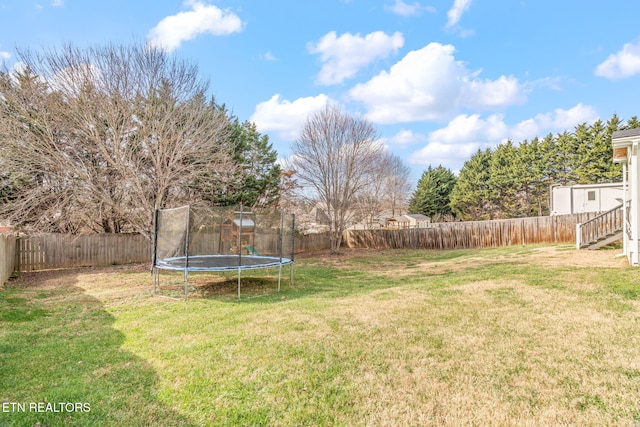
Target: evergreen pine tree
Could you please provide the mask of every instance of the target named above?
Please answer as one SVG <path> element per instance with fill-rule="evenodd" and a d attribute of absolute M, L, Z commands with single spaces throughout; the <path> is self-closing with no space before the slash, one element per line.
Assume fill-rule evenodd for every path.
<path fill-rule="evenodd" d="M 487 180 L 489 198 L 492 203 L 498 208 L 499 216 L 505 218 L 519 216 L 521 209 L 521 200 L 518 195 L 523 183 L 523 178 L 521 168 L 522 164 L 519 163 L 518 152 L 512 141 L 508 141 L 499 145 L 493 153 L 489 167 L 489 176 Z"/>
<path fill-rule="evenodd" d="M 429 167 L 422 175 L 417 185 L 417 187 L 409 203 L 409 213 L 423 214 L 432 217 L 439 215 L 451 215 L 452 211 L 450 205 L 450 194 L 456 182 L 456 177 L 450 170 L 440 165 L 435 168 Z"/>
<path fill-rule="evenodd" d="M 459 218 L 463 220 L 476 220 L 491 219 L 493 216 L 493 208 L 488 200 L 488 190 L 489 166 L 491 162 L 492 152 L 490 148 L 485 150 L 478 150 L 469 160 L 464 163 L 450 196 L 450 205 L 454 214 Z"/>
<path fill-rule="evenodd" d="M 230 140 L 233 152 L 233 161 L 236 167 L 233 180 L 210 199 L 216 204 L 224 206 L 242 205 L 247 206 L 270 206 L 277 203 L 279 196 L 279 192 L 281 169 L 277 162 L 277 154 L 270 143 L 267 135 L 261 135 L 257 130 L 255 124 L 247 121 L 241 124 L 236 117 L 231 123 L 232 129 Z"/>

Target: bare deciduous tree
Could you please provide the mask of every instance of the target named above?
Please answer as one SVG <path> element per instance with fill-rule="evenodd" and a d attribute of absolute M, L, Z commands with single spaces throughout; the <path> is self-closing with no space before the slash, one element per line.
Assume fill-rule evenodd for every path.
<path fill-rule="evenodd" d="M 333 254 L 339 252 L 343 232 L 354 213 L 354 206 L 358 194 L 366 185 L 371 178 L 368 170 L 384 153 L 382 146 L 376 142 L 377 132 L 374 126 L 366 120 L 353 117 L 343 112 L 338 106 L 331 105 L 326 107 L 318 113 L 308 118 L 299 138 L 292 146 L 292 154 L 291 165 L 296 172 L 300 182 L 310 193 L 309 195 L 326 207 L 326 212 L 330 220 L 330 249 Z"/>
<path fill-rule="evenodd" d="M 383 211 L 389 210 L 392 216 L 396 216 L 396 210 L 406 202 L 410 186 L 409 182 L 410 170 L 399 157 L 386 151 L 367 167 L 365 172 L 371 176 L 358 196 L 358 210 L 363 220 L 369 228 L 378 222 Z"/>
<path fill-rule="evenodd" d="M 196 201 L 208 192 L 213 192 L 233 171 L 227 144 L 229 121 L 223 110 L 205 96 L 209 84 L 199 79 L 196 67 L 143 45 L 95 47 L 82 49 L 69 45 L 61 49 L 19 52 L 19 61 L 25 65 L 22 71 L 2 74 L 0 78 L 0 137 L 4 165 L 10 172 L 10 178 L 17 188 L 16 197 L 0 207 L 0 214 L 7 216 L 16 224 L 43 231 L 74 232 L 85 230 L 117 232 L 126 227 L 150 237 L 154 209 Z"/>
<path fill-rule="evenodd" d="M 397 155 L 389 155 L 387 162 L 387 169 L 384 178 L 385 194 L 392 216 L 396 216 L 396 211 L 407 203 L 411 186 L 410 181 L 411 170 Z"/>
<path fill-rule="evenodd" d="M 374 163 L 367 166 L 364 172 L 369 175 L 364 186 L 357 196 L 357 210 L 360 216 L 359 221 L 365 224 L 368 228 L 372 228 L 374 224 L 379 222 L 379 217 L 384 208 L 386 183 L 389 166 L 389 162 L 392 155 L 387 152 L 383 152 L 378 158 L 374 159 Z"/>
<path fill-rule="evenodd" d="M 281 178 L 279 190 L 279 196 L 278 207 L 287 212 L 294 212 L 296 205 L 296 192 L 299 188 L 299 185 L 295 176 L 295 170 L 291 169 L 281 171 Z"/>

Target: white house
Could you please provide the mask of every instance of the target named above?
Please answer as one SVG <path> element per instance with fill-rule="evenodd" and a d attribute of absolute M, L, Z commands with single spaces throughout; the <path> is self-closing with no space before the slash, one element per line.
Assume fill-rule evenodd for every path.
<path fill-rule="evenodd" d="M 622 203 L 623 197 L 623 183 L 619 182 L 617 183 L 587 184 L 581 185 L 565 186 L 555 185 L 551 187 L 550 210 L 550 215 L 558 215 L 591 212 L 603 212 L 614 208 Z"/>
<path fill-rule="evenodd" d="M 422 214 L 405 214 L 404 217 L 408 219 L 409 223 L 409 227 L 414 228 L 425 228 L 430 226 L 431 221 L 429 217 Z"/>
<path fill-rule="evenodd" d="M 631 265 L 636 266 L 640 265 L 640 159 L 639 155 L 640 145 L 640 129 L 627 129 L 629 130 L 617 131 L 612 134 L 613 160 L 616 163 L 621 163 L 623 168 L 623 200 L 624 206 L 623 213 L 624 217 L 623 222 L 623 250 Z"/>
<path fill-rule="evenodd" d="M 426 228 L 430 226 L 431 222 L 430 217 L 420 214 L 406 214 L 390 218 L 388 218 L 385 225 L 386 227 L 403 229 L 412 228 Z"/>

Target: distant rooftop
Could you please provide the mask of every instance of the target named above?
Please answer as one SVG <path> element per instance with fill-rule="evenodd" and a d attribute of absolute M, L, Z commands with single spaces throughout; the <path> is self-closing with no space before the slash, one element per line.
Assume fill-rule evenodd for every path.
<path fill-rule="evenodd" d="M 421 220 L 430 219 L 429 217 L 422 214 L 405 214 L 405 216 L 418 220 Z"/>
<path fill-rule="evenodd" d="M 635 128 L 633 129 L 628 129 L 624 130 L 616 131 L 612 133 L 612 139 L 619 139 L 623 138 L 636 136 L 640 136 L 640 128 Z"/>

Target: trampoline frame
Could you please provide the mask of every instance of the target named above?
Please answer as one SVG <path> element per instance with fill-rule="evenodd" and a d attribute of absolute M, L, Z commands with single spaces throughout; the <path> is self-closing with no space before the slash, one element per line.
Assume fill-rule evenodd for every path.
<path fill-rule="evenodd" d="M 286 257 L 280 258 L 271 256 L 245 255 L 240 259 L 245 260 L 263 260 L 263 262 L 245 264 L 241 265 L 234 264 L 203 266 L 194 265 L 187 260 L 188 266 L 185 270 L 192 271 L 227 271 L 239 269 L 243 270 L 267 268 L 290 264 L 294 261 Z M 159 269 L 172 270 L 184 270 L 185 261 L 183 261 L 185 257 L 173 257 L 162 260 L 156 265 Z M 211 260 L 226 258 L 236 260 L 240 257 L 236 255 L 222 255 L 198 255 L 188 256 L 189 260 L 213 259 Z M 182 260 L 182 265 L 176 264 Z"/>
<path fill-rule="evenodd" d="M 280 292 L 283 265 L 290 265 L 290 284 L 293 284 L 293 273 L 295 233 L 291 233 L 291 258 L 283 257 L 283 239 L 284 213 L 280 210 L 279 247 L 279 256 L 243 255 L 241 250 L 234 254 L 187 255 L 189 251 L 190 205 L 185 226 L 184 256 L 176 256 L 158 260 L 157 248 L 158 236 L 158 218 L 160 210 L 156 209 L 154 216 L 154 238 L 152 266 L 154 293 L 155 295 L 159 286 L 159 270 L 184 271 L 184 299 L 188 299 L 188 278 L 189 272 L 208 272 L 237 271 L 238 275 L 237 284 L 237 291 L 238 299 L 241 299 L 241 276 L 242 270 L 262 269 L 278 267 L 278 284 L 277 291 Z M 202 266 L 190 264 L 190 261 L 203 260 L 219 260 L 223 258 L 231 262 L 220 265 Z M 291 228 L 295 231 L 295 215 L 291 213 Z M 241 228 L 242 226 L 243 209 L 240 205 L 239 218 Z M 243 264 L 243 260 L 258 260 L 263 262 Z M 238 232 L 238 246 L 241 247 L 242 232 Z"/>

